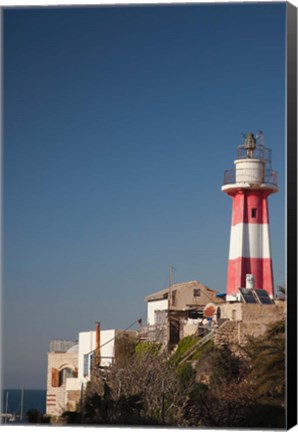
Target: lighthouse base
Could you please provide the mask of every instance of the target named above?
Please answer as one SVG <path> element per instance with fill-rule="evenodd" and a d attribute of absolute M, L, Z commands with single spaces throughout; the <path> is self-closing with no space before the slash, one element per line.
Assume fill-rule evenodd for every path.
<path fill-rule="evenodd" d="M 237 302 L 243 302 L 243 298 L 241 296 L 240 290 L 242 290 L 244 288 L 239 288 L 238 292 L 235 294 L 230 294 L 226 295 L 226 302 L 232 303 Z M 268 296 L 272 301 L 274 300 L 274 296 L 273 295 L 268 293 L 266 290 L 262 289 L 257 289 L 257 291 L 265 291 L 267 297 Z M 247 287 L 243 290 L 248 290 L 252 292 L 256 290 L 253 288 L 247 288 Z M 259 302 L 259 296 L 257 296 L 256 299 L 257 300 L 256 303 Z"/>

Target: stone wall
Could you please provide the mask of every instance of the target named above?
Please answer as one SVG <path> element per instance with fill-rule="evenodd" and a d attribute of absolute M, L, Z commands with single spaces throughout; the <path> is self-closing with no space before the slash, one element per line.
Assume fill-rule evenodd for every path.
<path fill-rule="evenodd" d="M 285 302 L 281 302 L 273 305 L 249 304 L 238 303 L 221 305 L 221 318 L 226 319 L 216 332 L 214 341 L 217 346 L 221 346 L 225 344 L 229 345 L 233 352 L 239 351 L 239 346 L 245 346 L 246 343 L 249 336 L 258 337 L 264 334 L 270 324 L 280 320 L 285 316 Z"/>
<path fill-rule="evenodd" d="M 231 348 L 233 352 L 234 350 L 234 345 L 238 345 L 240 337 L 239 336 L 239 322 L 227 320 L 216 330 L 214 341 L 215 345 L 218 346 L 229 345 Z"/>
<path fill-rule="evenodd" d="M 53 373 L 56 373 L 52 370 L 58 370 L 59 374 L 64 368 L 69 368 L 74 371 L 77 371 L 78 359 L 78 354 L 75 352 L 68 352 L 64 353 L 50 352 L 48 355 L 47 385 L 46 406 L 46 414 L 53 416 L 58 416 L 62 414 L 66 409 L 67 402 L 67 398 L 66 385 L 64 384 L 57 386 L 53 386 Z"/>
<path fill-rule="evenodd" d="M 67 397 L 66 410 L 69 411 L 76 411 L 81 399 L 81 391 L 68 391 L 67 393 Z"/>

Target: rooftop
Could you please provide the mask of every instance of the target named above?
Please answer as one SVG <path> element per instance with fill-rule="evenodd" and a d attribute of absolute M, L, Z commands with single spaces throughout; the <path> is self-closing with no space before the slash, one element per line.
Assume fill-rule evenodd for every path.
<path fill-rule="evenodd" d="M 173 290 L 180 290 L 185 289 L 189 287 L 205 289 L 205 290 L 209 291 L 212 296 L 216 296 L 214 295 L 219 292 L 210 288 L 198 281 L 194 280 L 194 281 L 183 282 L 181 283 L 173 284 L 171 288 Z M 150 301 L 166 299 L 168 298 L 168 293 L 170 288 L 168 286 L 168 288 L 155 292 L 145 297 L 145 301 Z"/>

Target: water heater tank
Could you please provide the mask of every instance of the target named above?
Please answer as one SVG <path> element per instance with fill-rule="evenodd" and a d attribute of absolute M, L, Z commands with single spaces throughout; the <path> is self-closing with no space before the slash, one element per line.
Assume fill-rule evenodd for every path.
<path fill-rule="evenodd" d="M 254 275 L 252 274 L 246 274 L 246 288 L 249 289 L 253 289 L 254 287 Z"/>

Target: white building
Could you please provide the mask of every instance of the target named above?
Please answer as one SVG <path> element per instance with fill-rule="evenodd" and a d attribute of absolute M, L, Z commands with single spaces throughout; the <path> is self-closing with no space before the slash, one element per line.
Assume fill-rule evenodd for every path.
<path fill-rule="evenodd" d="M 79 385 L 84 384 L 84 385 L 90 380 L 92 363 L 92 359 L 94 356 L 97 347 L 96 344 L 96 331 L 88 331 L 86 332 L 80 332 L 79 335 L 78 364 L 78 379 Z M 124 331 L 113 329 L 111 330 L 100 330 L 100 366 L 104 367 L 110 365 L 114 361 L 115 355 L 115 337 Z"/>
<path fill-rule="evenodd" d="M 51 342 L 50 352 L 48 354 L 47 400 L 46 403 L 46 414 L 53 416 L 59 416 L 65 411 L 75 411 L 79 403 L 84 389 L 86 385 L 91 378 L 93 360 L 97 354 L 99 358 L 99 367 L 106 367 L 112 364 L 115 358 L 115 342 L 118 336 L 124 333 L 136 333 L 115 329 L 105 330 L 101 330 L 97 324 L 96 330 L 80 332 L 78 336 L 78 343 L 70 341 L 62 341 L 56 340 Z"/>

